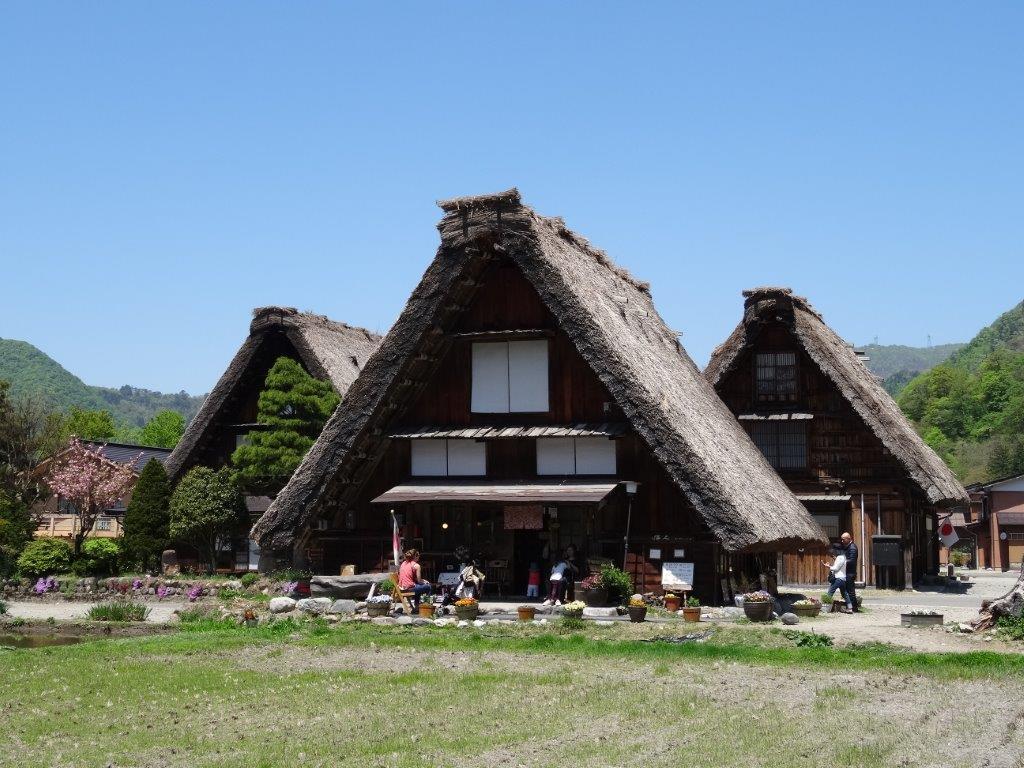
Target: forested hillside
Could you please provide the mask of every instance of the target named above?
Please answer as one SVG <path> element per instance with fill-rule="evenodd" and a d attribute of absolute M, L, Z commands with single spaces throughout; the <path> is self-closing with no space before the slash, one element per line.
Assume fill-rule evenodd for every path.
<path fill-rule="evenodd" d="M 966 483 L 1024 472 L 1024 301 L 1002 315 L 946 361 L 912 380 L 900 394 L 898 401 L 909 417 L 915 421 L 928 443 L 944 457 Z"/>
<path fill-rule="evenodd" d="M 66 411 L 73 406 L 84 409 L 109 411 L 117 424 L 129 427 L 141 427 L 159 411 L 175 410 L 189 420 L 195 414 L 203 399 L 184 392 L 167 394 L 126 386 L 116 389 L 87 385 L 33 345 L 23 341 L 0 339 L 0 380 L 10 381 L 12 397 L 29 395 L 41 398 L 53 410 Z"/>
<path fill-rule="evenodd" d="M 867 364 L 871 371 L 882 378 L 886 389 L 895 397 L 917 375 L 948 359 L 951 355 L 965 346 L 961 343 L 935 345 L 931 347 L 915 347 L 903 345 L 886 345 L 872 344 L 862 348 L 869 358 Z"/>

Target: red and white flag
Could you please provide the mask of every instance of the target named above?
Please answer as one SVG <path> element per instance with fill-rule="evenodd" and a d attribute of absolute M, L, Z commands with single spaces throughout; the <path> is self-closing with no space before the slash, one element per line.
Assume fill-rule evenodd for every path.
<path fill-rule="evenodd" d="M 938 535 L 942 543 L 946 548 L 950 548 L 959 541 L 959 537 L 955 530 L 950 517 L 946 517 L 939 521 Z"/>
<path fill-rule="evenodd" d="M 393 523 L 393 555 L 395 568 L 399 567 L 401 555 L 401 542 L 397 518 L 393 510 L 391 510 L 391 515 Z"/>

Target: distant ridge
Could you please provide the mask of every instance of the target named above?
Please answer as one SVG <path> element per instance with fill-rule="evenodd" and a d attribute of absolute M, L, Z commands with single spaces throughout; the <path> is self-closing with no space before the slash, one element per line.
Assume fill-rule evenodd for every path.
<path fill-rule="evenodd" d="M 36 396 L 55 410 L 65 411 L 72 406 L 88 409 L 104 409 L 110 411 L 116 422 L 128 426 L 141 426 L 157 412 L 163 410 L 176 410 L 190 420 L 202 402 L 205 396 L 193 396 L 183 391 L 176 394 L 166 394 L 128 386 L 117 389 L 87 385 L 46 354 L 28 342 L 9 339 L 0 339 L 0 380 L 10 381 L 13 396 Z"/>
<path fill-rule="evenodd" d="M 951 343 L 925 347 L 915 347 L 903 345 L 887 345 L 871 344 L 861 348 L 869 358 L 867 365 L 870 370 L 882 379 L 886 389 L 894 397 L 916 376 L 947 360 L 953 354 L 964 347 L 964 343 Z"/>

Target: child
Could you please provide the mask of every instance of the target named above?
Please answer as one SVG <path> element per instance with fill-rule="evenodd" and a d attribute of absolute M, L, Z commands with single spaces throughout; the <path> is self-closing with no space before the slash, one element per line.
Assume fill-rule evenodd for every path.
<path fill-rule="evenodd" d="M 540 574 L 540 570 L 537 562 L 531 562 L 528 574 L 528 582 L 526 594 L 526 598 L 539 598 Z"/>
<path fill-rule="evenodd" d="M 553 605 L 557 606 L 562 604 L 562 596 L 564 595 L 565 581 L 565 575 L 570 567 L 568 563 L 565 559 L 560 559 L 554 566 L 549 577 L 550 588 L 548 598 L 542 605 L 549 606 Z"/>

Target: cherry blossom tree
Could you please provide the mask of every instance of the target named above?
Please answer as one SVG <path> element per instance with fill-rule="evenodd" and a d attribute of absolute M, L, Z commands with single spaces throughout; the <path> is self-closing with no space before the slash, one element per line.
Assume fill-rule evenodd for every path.
<path fill-rule="evenodd" d="M 102 512 L 130 493 L 137 478 L 133 468 L 137 458 L 126 463 L 115 462 L 103 456 L 101 446 L 93 449 L 81 442 L 77 437 L 73 437 L 67 449 L 53 458 L 45 479 L 51 491 L 72 504 L 79 523 L 74 538 L 74 552 L 76 557 L 80 554 L 82 542 L 92 529 L 97 518 Z"/>

